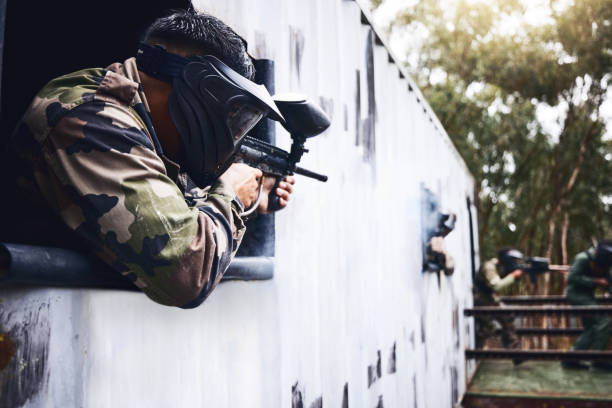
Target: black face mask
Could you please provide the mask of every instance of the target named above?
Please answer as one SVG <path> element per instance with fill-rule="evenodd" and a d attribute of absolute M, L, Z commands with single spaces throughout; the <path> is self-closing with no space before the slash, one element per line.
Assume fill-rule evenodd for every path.
<path fill-rule="evenodd" d="M 523 258 L 523 254 L 519 251 L 515 249 L 509 249 L 504 251 L 503 251 L 498 254 L 498 260 L 503 267 L 503 276 L 505 276 L 509 273 L 517 269 L 521 269 L 521 262 Z"/>
<path fill-rule="evenodd" d="M 511 262 L 508 262 L 502 263 L 503 269 L 503 276 L 505 276 L 514 271 L 515 270 L 520 268 L 520 264 L 519 263 L 510 261 Z"/>
<path fill-rule="evenodd" d="M 612 265 L 612 242 L 608 241 L 603 241 L 598 243 L 595 256 L 594 261 L 602 267 L 606 272 Z"/>
<path fill-rule="evenodd" d="M 234 155 L 247 133 L 266 115 L 276 120 L 284 121 L 266 88 L 262 85 L 258 85 L 240 75 L 215 57 L 210 55 L 185 58 L 165 51 L 162 47 L 141 43 L 137 58 L 138 68 L 147 74 L 167 82 L 171 82 L 173 86 L 168 100 L 169 112 L 181 138 L 184 149 L 184 160 L 182 164 L 194 181 L 201 186 L 208 185 L 230 166 Z"/>

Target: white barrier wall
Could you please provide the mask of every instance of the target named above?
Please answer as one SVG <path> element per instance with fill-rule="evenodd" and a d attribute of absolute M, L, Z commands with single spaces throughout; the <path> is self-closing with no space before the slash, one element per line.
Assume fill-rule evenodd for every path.
<path fill-rule="evenodd" d="M 472 367 L 466 364 L 462 351 L 472 343 L 472 321 L 463 317 L 462 309 L 471 306 L 470 228 L 466 198 L 472 198 L 474 180 L 421 95 L 392 62 L 354 1 L 330 0 L 199 0 L 193 4 L 222 18 L 248 40 L 251 53 L 258 58 L 270 58 L 276 62 L 276 90 L 306 93 L 321 104 L 332 118 L 332 127 L 323 135 L 308 141 L 303 166 L 330 175 L 326 184 L 299 177 L 291 206 L 276 216 L 275 278 L 269 281 L 223 283 L 201 307 L 190 311 L 161 307 L 138 293 L 101 290 L 77 290 L 46 288 L 0 289 L 0 368 L 0 406 L 61 407 L 451 407 L 462 393 Z M 456 269 L 453 277 L 422 272 L 421 214 L 422 184 L 438 196 L 442 206 L 458 213 L 457 227 L 446 239 L 446 247 L 455 259 Z M 279 127 L 276 142 L 288 148 L 289 138 Z"/>

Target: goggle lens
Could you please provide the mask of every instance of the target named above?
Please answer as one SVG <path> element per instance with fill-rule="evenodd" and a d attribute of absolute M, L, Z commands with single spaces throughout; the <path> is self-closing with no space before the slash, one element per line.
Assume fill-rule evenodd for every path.
<path fill-rule="evenodd" d="M 226 122 L 229 130 L 235 143 L 239 142 L 262 118 L 264 113 L 259 109 L 251 105 L 240 102 L 236 102 L 231 105 L 229 110 L 228 110 Z"/>

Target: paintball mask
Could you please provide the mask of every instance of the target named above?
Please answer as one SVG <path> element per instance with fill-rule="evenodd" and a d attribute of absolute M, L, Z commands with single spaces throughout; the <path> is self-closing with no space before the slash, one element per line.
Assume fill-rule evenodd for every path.
<path fill-rule="evenodd" d="M 602 240 L 597 244 L 596 251 L 594 261 L 606 269 L 610 268 L 612 265 L 612 240 Z"/>
<path fill-rule="evenodd" d="M 509 248 L 511 249 L 504 249 L 499 252 L 498 257 L 499 262 L 502 264 L 504 276 L 513 271 L 521 268 L 521 262 L 523 259 L 523 254 L 519 251 L 515 249 Z"/>
<path fill-rule="evenodd" d="M 246 135 L 266 114 L 276 121 L 285 121 L 265 87 L 254 83 L 233 70 L 217 58 L 212 55 L 184 57 L 168 52 L 162 46 L 140 43 L 136 59 L 139 70 L 153 77 L 172 84 L 172 88 L 168 101 L 169 112 L 182 141 L 185 153 L 182 164 L 187 172 L 199 186 L 209 185 L 230 166 L 234 155 Z"/>

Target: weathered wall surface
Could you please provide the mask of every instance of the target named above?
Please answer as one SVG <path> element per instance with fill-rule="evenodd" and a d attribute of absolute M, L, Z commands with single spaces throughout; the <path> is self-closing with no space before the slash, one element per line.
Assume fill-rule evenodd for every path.
<path fill-rule="evenodd" d="M 62 407 L 450 407 L 464 390 L 469 368 L 462 351 L 471 342 L 472 324 L 460 311 L 471 304 L 471 268 L 467 197 L 472 198 L 472 177 L 418 91 L 410 88 L 383 46 L 377 44 L 370 25 L 362 23 L 361 11 L 357 2 L 336 0 L 231 0 L 223 2 L 204 0 L 193 2 L 230 23 L 248 40 L 252 55 L 276 60 L 276 90 L 305 93 L 322 104 L 332 118 L 332 127 L 323 135 L 308 142 L 310 150 L 302 165 L 330 175 L 326 184 L 300 178 L 292 205 L 276 217 L 276 268 L 274 280 L 262 282 L 234 282 L 222 284 L 202 307 L 187 311 L 158 306 L 138 293 L 99 290 L 35 289 L 0 289 L 0 406 Z M 422 184 L 438 196 L 442 206 L 458 213 L 457 229 L 446 238 L 446 246 L 457 262 L 453 277 L 421 272 L 421 212 Z M 290 139 L 279 128 L 277 142 L 287 148 Z"/>

